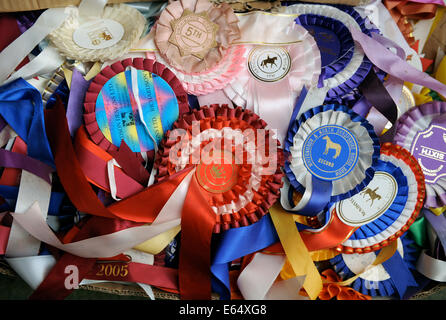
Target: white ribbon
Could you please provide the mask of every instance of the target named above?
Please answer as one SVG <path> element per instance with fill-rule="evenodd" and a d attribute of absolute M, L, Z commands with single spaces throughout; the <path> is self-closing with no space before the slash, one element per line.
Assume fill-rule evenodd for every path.
<path fill-rule="evenodd" d="M 26 31 L 3 50 L 0 54 L 0 84 L 3 83 L 25 57 L 50 33 L 61 25 L 68 16 L 64 8 L 52 8 L 43 12 L 36 21 L 33 26 Z"/>

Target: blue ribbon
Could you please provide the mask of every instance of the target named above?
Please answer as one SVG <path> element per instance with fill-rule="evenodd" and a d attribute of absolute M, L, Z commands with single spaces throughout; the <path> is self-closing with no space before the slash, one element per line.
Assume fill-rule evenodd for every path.
<path fill-rule="evenodd" d="M 383 266 L 389 275 L 392 282 L 398 293 L 400 299 L 403 297 L 408 287 L 417 287 L 418 285 L 403 259 L 397 250 L 394 255 L 389 259 L 382 263 Z"/>
<path fill-rule="evenodd" d="M 40 92 L 26 81 L 22 79 L 17 80 L 0 87 L 0 114 L 4 119 L 12 128 L 24 141 L 27 145 L 27 151 L 29 156 L 45 163 L 55 169 L 54 160 L 48 141 L 45 130 L 44 117 L 42 98 Z"/>
<path fill-rule="evenodd" d="M 215 253 L 211 267 L 211 271 L 213 275 L 212 282 L 212 290 L 220 295 L 220 299 L 225 300 L 230 299 L 230 287 L 229 272 L 230 262 L 249 254 L 263 249 L 279 241 L 279 239 L 269 213 L 257 222 L 249 226 L 230 229 L 221 234 L 220 238 L 216 244 Z"/>

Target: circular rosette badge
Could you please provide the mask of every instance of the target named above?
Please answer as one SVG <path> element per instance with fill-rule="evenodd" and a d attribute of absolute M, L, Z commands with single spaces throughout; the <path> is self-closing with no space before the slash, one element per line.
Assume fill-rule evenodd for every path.
<path fill-rule="evenodd" d="M 425 207 L 438 208 L 446 205 L 446 190 L 445 186 L 446 178 L 446 122 L 443 117 L 446 111 L 446 102 L 433 101 L 410 109 L 399 118 L 396 124 L 396 130 L 394 142 L 408 150 L 415 157 L 419 164 L 424 175 L 426 187 L 426 196 Z"/>
<path fill-rule="evenodd" d="M 85 125 L 91 139 L 98 145 L 107 151 L 118 149 L 123 140 L 133 152 L 154 152 L 164 136 L 165 132 L 169 130 L 180 115 L 188 111 L 187 95 L 178 80 L 172 75 L 171 71 L 155 61 L 148 59 L 137 58 L 122 61 L 105 68 L 94 78 L 87 91 L 84 103 L 85 111 L 84 115 Z"/>
<path fill-rule="evenodd" d="M 303 195 L 300 201 L 295 207 L 287 191 L 282 189 L 282 204 L 287 210 L 298 211 L 306 215 L 316 215 L 325 209 L 329 202 L 335 202 L 350 197 L 359 192 L 370 182 L 373 177 L 379 154 L 380 147 L 378 139 L 371 125 L 363 118 L 344 106 L 331 104 L 314 108 L 302 114 L 300 118 L 291 124 L 285 143 L 285 149 L 290 155 L 284 167 L 288 181 L 286 185 Z"/>
<path fill-rule="evenodd" d="M 269 130 L 265 130 L 266 123 L 253 113 L 241 108 L 231 109 L 226 106 L 213 105 L 209 107 L 203 107 L 181 117 L 175 124 L 169 135 L 163 141 L 160 147 L 157 163 L 158 173 L 155 180 L 160 181 L 171 175 L 190 167 L 195 171 L 193 176 L 200 188 L 199 192 L 206 200 L 209 206 L 216 216 L 215 233 L 231 228 L 249 225 L 257 221 L 266 214 L 279 196 L 283 176 L 280 167 L 283 162 L 283 156 L 276 140 L 271 135 Z"/>
<path fill-rule="evenodd" d="M 186 9 L 179 19 L 171 21 L 171 24 L 173 31 L 169 39 L 169 42 L 177 46 L 182 56 L 189 55 L 193 55 L 200 59 L 203 59 L 209 50 L 217 46 L 217 43 L 215 39 L 217 31 L 219 27 L 218 25 L 210 21 L 206 12 L 196 14 L 187 9 Z"/>
<path fill-rule="evenodd" d="M 196 73 L 208 70 L 216 66 L 223 58 L 226 54 L 228 49 L 235 40 L 240 38 L 240 31 L 238 25 L 238 20 L 231 7 L 227 4 L 215 6 L 207 0 L 186 0 L 171 2 L 162 12 L 155 26 L 155 43 L 163 60 L 170 66 L 181 72 L 192 73 Z"/>
<path fill-rule="evenodd" d="M 250 53 L 248 59 L 248 68 L 251 74 L 260 81 L 273 82 L 280 80 L 286 76 L 290 70 L 291 66 L 291 58 L 289 52 L 283 48 L 279 47 L 255 47 Z"/>
<path fill-rule="evenodd" d="M 335 248 L 344 253 L 361 253 L 379 250 L 388 245 L 407 231 L 410 225 L 414 222 L 423 206 L 425 195 L 425 186 L 422 171 L 415 158 L 406 150 L 399 146 L 388 143 L 381 145 L 381 153 L 373 179 L 361 192 L 349 198 L 335 204 L 335 211 L 340 220 L 345 224 L 356 228 L 350 237 Z"/>
<path fill-rule="evenodd" d="M 358 143 L 354 135 L 349 131 L 343 127 L 335 125 L 325 125 L 311 132 L 305 140 L 303 146 L 303 157 L 304 165 L 311 174 L 323 180 L 335 180 L 340 179 L 348 174 L 353 169 L 357 162 L 359 153 Z"/>

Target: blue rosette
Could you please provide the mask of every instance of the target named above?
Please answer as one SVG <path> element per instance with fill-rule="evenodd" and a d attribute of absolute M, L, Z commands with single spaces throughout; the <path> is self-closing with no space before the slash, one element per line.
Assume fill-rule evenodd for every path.
<path fill-rule="evenodd" d="M 380 153 L 380 144 L 371 124 L 366 120 L 345 106 L 333 104 L 319 106 L 306 111 L 297 119 L 290 124 L 284 147 L 289 156 L 284 166 L 286 177 L 281 197 L 282 206 L 289 211 L 299 211 L 300 215 L 314 216 L 325 210 L 329 202 L 336 202 L 351 197 L 361 191 L 372 180 Z M 298 205 L 294 206 L 289 200 L 288 193 L 293 189 L 303 195 Z"/>
<path fill-rule="evenodd" d="M 417 287 L 418 285 L 413 276 L 412 271 L 415 270 L 415 264 L 419 254 L 419 251 L 414 242 L 408 235 L 404 234 L 403 236 L 397 239 L 397 250 L 391 258 L 379 265 L 364 271 L 376 258 L 378 252 L 372 252 L 361 254 L 340 254 L 329 260 L 334 269 L 343 280 L 349 279 L 359 274 L 359 277 L 352 282 L 350 286 L 354 289 L 366 295 L 374 297 L 380 296 L 387 297 L 393 297 L 398 296 L 402 299 L 408 287 Z"/>
<path fill-rule="evenodd" d="M 321 77 L 322 86 L 327 88 L 326 103 L 330 103 L 350 93 L 359 87 L 370 71 L 373 65 L 358 45 L 354 44 L 352 47 L 346 48 L 352 50 L 352 56 L 348 61 L 345 56 L 333 63 L 339 71 L 336 73 L 331 72 L 329 67 L 324 68 Z M 348 28 L 352 27 L 360 30 L 369 36 L 373 32 L 379 32 L 376 28 L 368 27 L 366 19 L 362 18 L 360 14 L 351 6 L 337 6 L 314 4 L 295 4 L 280 8 L 280 12 L 294 14 L 300 14 L 295 23 L 299 23 L 300 17 L 304 15 L 318 15 L 322 19 L 333 19 L 344 25 L 349 33 Z M 343 67 L 339 66 L 343 63 Z"/>
<path fill-rule="evenodd" d="M 324 79 L 332 77 L 343 70 L 350 61 L 353 55 L 354 41 L 347 27 L 340 21 L 331 18 L 313 14 L 302 14 L 295 19 L 295 22 L 304 27 L 315 39 L 321 54 L 321 59 L 322 75 Z"/>

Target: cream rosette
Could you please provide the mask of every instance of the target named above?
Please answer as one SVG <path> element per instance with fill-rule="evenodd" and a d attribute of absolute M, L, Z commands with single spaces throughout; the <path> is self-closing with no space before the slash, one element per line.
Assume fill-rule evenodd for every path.
<path fill-rule="evenodd" d="M 84 62 L 95 61 L 104 61 L 116 59 L 128 52 L 139 40 L 145 28 L 146 20 L 142 14 L 136 9 L 124 4 L 113 5 L 105 6 L 100 16 L 81 16 L 78 7 L 68 7 L 69 16 L 60 28 L 57 29 L 48 35 L 51 44 L 59 50 L 60 54 L 68 59 Z"/>
<path fill-rule="evenodd" d="M 309 212 L 308 215 L 314 215 L 324 210 L 329 201 L 333 202 L 342 200 L 360 192 L 369 183 L 373 177 L 380 152 L 379 141 L 371 125 L 364 119 L 346 107 L 341 105 L 332 104 L 316 107 L 302 114 L 300 118 L 292 123 L 285 142 L 285 150 L 291 154 L 283 167 L 289 182 L 286 184 L 302 194 L 302 198 L 296 207 L 290 204 L 286 187 L 282 192 L 282 205 L 286 210 L 306 212 L 303 208 L 316 199 L 319 204 L 313 206 L 313 212 Z M 315 183 L 321 183 L 317 187 Z"/>

